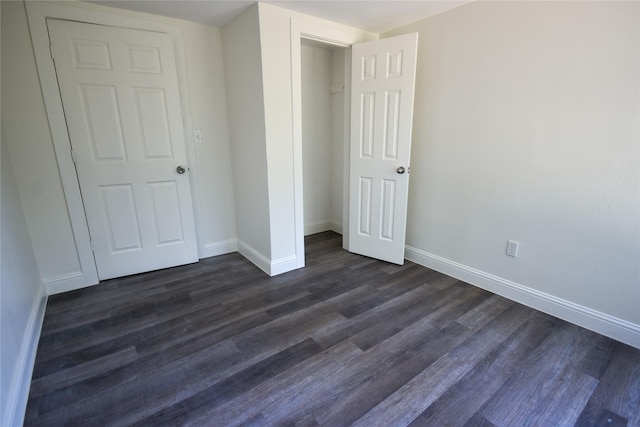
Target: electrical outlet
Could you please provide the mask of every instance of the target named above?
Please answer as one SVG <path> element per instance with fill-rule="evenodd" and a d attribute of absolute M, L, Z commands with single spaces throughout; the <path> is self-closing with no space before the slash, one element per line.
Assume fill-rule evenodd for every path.
<path fill-rule="evenodd" d="M 200 130 L 193 130 L 193 142 L 196 144 L 202 144 L 202 135 Z"/>
<path fill-rule="evenodd" d="M 519 242 L 510 240 L 507 243 L 506 253 L 508 256 L 517 257 L 519 245 Z"/>

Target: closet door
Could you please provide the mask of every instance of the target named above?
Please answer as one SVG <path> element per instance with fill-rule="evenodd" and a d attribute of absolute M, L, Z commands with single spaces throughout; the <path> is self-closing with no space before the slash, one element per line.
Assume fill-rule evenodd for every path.
<path fill-rule="evenodd" d="M 352 48 L 352 73 L 349 224 L 349 251 L 398 264 L 404 264 L 404 251 L 410 163 L 411 138 L 418 34 L 414 33 L 365 43 L 354 44 Z"/>
<path fill-rule="evenodd" d="M 98 273 L 100 280 L 153 270 L 197 261 L 197 248 L 176 69 L 171 38 L 167 34 L 68 21 L 49 19 L 47 21 L 58 82 Z"/>

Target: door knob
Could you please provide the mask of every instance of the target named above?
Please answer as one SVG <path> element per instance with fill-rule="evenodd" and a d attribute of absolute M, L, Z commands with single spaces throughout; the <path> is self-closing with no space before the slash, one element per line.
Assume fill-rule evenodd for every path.
<path fill-rule="evenodd" d="M 396 171 L 399 174 L 404 174 L 405 172 L 405 168 L 401 166 L 397 168 Z"/>
<path fill-rule="evenodd" d="M 186 170 L 184 167 L 180 166 L 179 165 L 176 169 L 177 173 L 180 174 L 184 174 Z"/>

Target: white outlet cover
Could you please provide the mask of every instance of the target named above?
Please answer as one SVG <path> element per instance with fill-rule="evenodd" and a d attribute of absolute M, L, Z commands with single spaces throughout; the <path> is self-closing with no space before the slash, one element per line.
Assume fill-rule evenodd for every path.
<path fill-rule="evenodd" d="M 202 135 L 200 130 L 193 130 L 193 142 L 196 144 L 202 144 Z"/>
<path fill-rule="evenodd" d="M 508 240 L 507 245 L 506 253 L 508 256 L 517 257 L 519 245 L 520 244 L 516 241 Z"/>

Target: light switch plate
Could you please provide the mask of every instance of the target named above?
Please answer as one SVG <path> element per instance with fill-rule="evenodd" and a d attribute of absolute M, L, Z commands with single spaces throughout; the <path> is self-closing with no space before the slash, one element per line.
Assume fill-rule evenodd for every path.
<path fill-rule="evenodd" d="M 193 130 L 193 140 L 194 144 L 202 144 L 202 135 L 200 130 Z"/>

